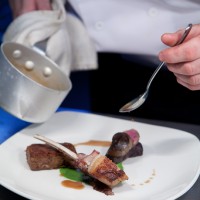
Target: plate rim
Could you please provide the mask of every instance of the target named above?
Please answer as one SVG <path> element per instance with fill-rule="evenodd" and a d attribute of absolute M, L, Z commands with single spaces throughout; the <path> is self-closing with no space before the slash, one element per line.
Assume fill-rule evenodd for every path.
<path fill-rule="evenodd" d="M 4 187 L 13 192 L 23 197 L 30 199 L 37 200 L 41 200 L 40 198 L 34 197 L 31 195 L 27 193 L 17 189 L 13 185 L 2 181 L 0 177 L 0 184 Z M 100 117 L 101 118 L 108 118 L 121 121 L 130 121 L 130 120 L 112 117 L 111 116 L 107 116 L 91 113 L 82 113 L 74 111 L 63 111 L 55 113 L 53 117 L 55 117 L 58 115 L 63 114 L 65 115 L 66 113 L 70 114 L 77 114 Z M 199 177 L 200 173 L 200 165 L 195 175 L 189 184 L 182 190 L 172 197 L 166 200 L 169 200 L 180 197 L 181 196 L 187 192 L 195 183 Z M 191 133 L 186 131 L 174 128 L 163 126 L 157 125 L 153 125 L 148 123 L 133 121 L 136 123 L 142 125 L 148 125 L 156 127 L 161 127 L 169 129 L 177 130 L 186 133 L 184 134 L 188 134 L 195 139 L 196 139 L 200 142 L 198 138 L 198 137 Z M 4 142 L 0 145 L 0 156 L 1 154 L 1 149 L 11 140 L 15 139 L 18 135 L 24 133 L 22 132 L 31 126 L 35 126 L 32 124 L 19 131 L 14 134 Z"/>

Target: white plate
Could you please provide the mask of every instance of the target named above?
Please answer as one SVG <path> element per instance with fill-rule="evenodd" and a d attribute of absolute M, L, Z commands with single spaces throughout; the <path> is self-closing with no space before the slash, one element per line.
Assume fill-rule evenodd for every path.
<path fill-rule="evenodd" d="M 100 200 L 104 199 L 121 200 L 123 199 L 130 200 L 134 199 L 139 200 L 170 200 L 178 198 L 190 189 L 197 179 L 200 173 L 200 142 L 196 137 L 189 133 L 179 130 L 163 127 L 114 118 L 107 117 L 91 114 L 72 112 L 60 112 L 53 115 L 52 118 L 43 124 L 37 125 L 32 125 L 14 135 L 0 146 L 0 183 L 10 190 L 29 199 L 36 200 L 80 200 L 84 199 L 91 200 Z M 81 190 L 67 188 L 61 185 L 61 181 L 65 179 L 59 175 L 59 170 L 35 171 L 31 171 L 26 161 L 25 150 L 27 146 L 33 143 L 39 143 L 41 142 L 33 138 L 33 134 L 40 134 L 50 138 L 58 142 L 67 142 L 74 143 L 85 142 L 89 140 L 111 140 L 113 135 L 117 132 L 127 130 L 132 128 L 137 129 L 141 136 L 140 140 L 144 148 L 144 152 L 143 156 L 128 159 L 123 163 L 124 169 L 129 177 L 129 180 L 118 186 L 113 189 L 115 196 L 107 196 L 104 194 L 93 190 L 90 186 L 86 186 Z M 108 149 L 104 147 L 78 146 L 78 152 L 90 153 L 94 149 L 99 150 L 103 155 Z"/>

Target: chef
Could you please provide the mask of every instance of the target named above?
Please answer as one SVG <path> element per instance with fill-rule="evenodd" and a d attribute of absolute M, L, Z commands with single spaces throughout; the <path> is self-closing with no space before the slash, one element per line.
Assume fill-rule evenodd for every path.
<path fill-rule="evenodd" d="M 145 55 L 145 59 L 151 59 L 152 55 L 155 56 L 159 55 L 159 59 L 166 62 L 169 70 L 174 73 L 177 79 L 177 82 L 191 90 L 200 90 L 200 50 L 199 46 L 200 38 L 200 31 L 199 18 L 200 2 L 197 0 L 164 0 L 160 1 L 150 0 L 137 1 L 129 0 L 69 0 L 70 3 L 81 18 L 97 51 L 100 52 L 116 52 L 136 54 L 141 55 Z M 10 0 L 14 16 L 15 17 L 34 10 L 47 10 L 51 9 L 51 2 L 48 0 L 39 1 L 41 0 Z M 185 42 L 181 45 L 177 47 L 173 47 L 181 36 L 183 30 L 189 23 L 193 23 L 194 25 L 191 32 Z M 167 45 L 173 48 L 166 48 Z"/>

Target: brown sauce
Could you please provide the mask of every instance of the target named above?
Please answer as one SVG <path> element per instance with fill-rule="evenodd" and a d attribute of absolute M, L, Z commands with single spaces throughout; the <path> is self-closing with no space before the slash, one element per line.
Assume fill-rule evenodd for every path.
<path fill-rule="evenodd" d="M 108 147 L 112 144 L 111 143 L 110 141 L 106 141 L 94 140 L 90 140 L 85 142 L 75 144 L 74 146 L 84 145 L 91 146 L 97 146 Z"/>
<path fill-rule="evenodd" d="M 137 185 L 138 184 L 130 184 L 134 187 L 139 185 L 140 186 L 145 186 L 143 185 L 148 184 L 152 182 L 156 175 L 156 172 L 154 168 L 152 171 L 152 174 L 145 180 Z"/>
<path fill-rule="evenodd" d="M 84 184 L 82 182 L 78 182 L 69 180 L 64 180 L 60 183 L 65 187 L 76 189 L 80 189 L 79 190 L 84 188 Z"/>
<path fill-rule="evenodd" d="M 151 182 L 154 178 L 156 176 L 156 172 L 154 168 L 151 175 L 148 179 L 145 180 L 143 184 L 147 184 Z"/>

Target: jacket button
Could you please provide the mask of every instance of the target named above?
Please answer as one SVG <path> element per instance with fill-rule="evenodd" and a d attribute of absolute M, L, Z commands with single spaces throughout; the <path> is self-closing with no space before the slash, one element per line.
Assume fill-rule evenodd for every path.
<path fill-rule="evenodd" d="M 95 27 L 97 30 L 101 30 L 103 27 L 104 23 L 102 21 L 98 21 L 95 23 Z"/>
<path fill-rule="evenodd" d="M 148 11 L 149 16 L 154 17 L 158 15 L 158 10 L 155 8 L 150 8 Z"/>

